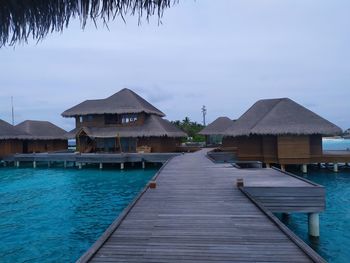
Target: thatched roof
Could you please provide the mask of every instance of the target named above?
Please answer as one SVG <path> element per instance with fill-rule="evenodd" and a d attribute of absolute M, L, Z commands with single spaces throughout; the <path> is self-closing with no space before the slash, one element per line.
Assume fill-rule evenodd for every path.
<path fill-rule="evenodd" d="M 7 44 L 5 43 L 13 44 L 20 41 L 27 41 L 28 38 L 41 39 L 46 36 L 49 32 L 57 31 L 61 31 L 68 26 L 70 20 L 77 17 L 81 22 L 82 29 L 84 28 L 88 19 L 95 21 L 100 20 L 105 23 L 118 17 L 123 17 L 129 14 L 136 15 L 140 18 L 144 16 L 148 19 L 152 15 L 156 14 L 160 18 L 164 10 L 179 0 L 158 0 L 154 1 L 144 0 L 58 0 L 54 1 L 50 0 L 2 0 L 0 6 L 0 46 Z"/>
<path fill-rule="evenodd" d="M 83 131 L 87 135 L 92 138 L 101 138 L 124 137 L 175 137 L 184 137 L 188 136 L 184 132 L 174 125 L 168 121 L 158 116 L 154 115 L 147 116 L 144 124 L 139 126 L 125 126 L 103 127 L 99 128 L 95 127 L 83 127 L 75 131 L 76 135 L 77 134 Z"/>
<path fill-rule="evenodd" d="M 139 113 L 144 112 L 150 114 L 154 114 L 160 116 L 165 116 L 165 114 L 152 105 L 144 99 L 131 90 L 125 88 L 111 96 L 105 99 L 91 100 L 87 100 L 69 109 L 62 113 L 62 116 L 66 117 L 70 117 L 86 115 L 93 114 L 112 114 L 135 113 Z"/>
<path fill-rule="evenodd" d="M 223 135 L 224 131 L 228 128 L 233 125 L 234 121 L 227 117 L 219 117 L 211 123 L 199 132 L 200 135 Z"/>
<path fill-rule="evenodd" d="M 310 135 L 314 134 L 331 135 L 339 134 L 343 131 L 339 127 L 316 114 L 290 99 L 286 98 L 282 98 L 278 99 L 270 99 L 260 100 L 257 102 L 247 111 L 230 127 L 225 131 L 225 135 L 232 136 L 266 135 L 282 135 L 286 134 L 297 135 Z"/>
<path fill-rule="evenodd" d="M 59 139 L 66 139 L 66 134 L 67 132 L 59 127 L 50 122 L 46 121 L 41 121 L 27 120 L 15 126 L 16 129 L 26 135 L 19 137 L 21 139 L 44 140 Z"/>
<path fill-rule="evenodd" d="M 2 120 L 0 120 L 0 139 L 17 139 L 20 137 L 24 136 L 28 136 L 28 134 L 18 129 L 14 126 Z"/>

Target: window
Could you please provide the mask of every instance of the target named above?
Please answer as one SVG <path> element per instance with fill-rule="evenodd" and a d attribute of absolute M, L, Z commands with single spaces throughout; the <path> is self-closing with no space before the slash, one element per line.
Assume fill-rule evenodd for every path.
<path fill-rule="evenodd" d="M 138 114 L 125 114 L 123 115 L 122 116 L 122 124 L 128 124 L 126 123 L 136 122 L 138 118 L 137 115 Z"/>
<path fill-rule="evenodd" d="M 92 115 L 85 115 L 87 116 L 83 116 L 83 120 L 86 122 L 92 122 L 94 118 L 94 116 Z"/>

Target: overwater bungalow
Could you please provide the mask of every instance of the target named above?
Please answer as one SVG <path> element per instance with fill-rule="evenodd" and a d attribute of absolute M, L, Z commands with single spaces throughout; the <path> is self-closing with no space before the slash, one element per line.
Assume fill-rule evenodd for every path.
<path fill-rule="evenodd" d="M 272 99 L 259 100 L 250 108 L 230 127 L 224 132 L 226 137 L 224 142 L 224 146 L 237 147 L 237 157 L 239 160 L 260 161 L 268 164 L 275 163 L 283 165 L 286 164 L 305 164 L 317 162 L 330 162 L 324 154 L 322 146 L 322 136 L 333 136 L 341 133 L 342 131 L 339 127 L 290 99 L 286 98 Z"/>
<path fill-rule="evenodd" d="M 17 129 L 12 125 L 6 122 L 7 121 L 0 120 L 0 158 L 9 155 L 17 153 L 22 153 L 23 149 L 23 144 L 21 140 L 23 133 Z"/>
<path fill-rule="evenodd" d="M 68 141 L 66 135 L 67 132 L 54 124 L 47 121 L 27 120 L 22 122 L 15 126 L 16 129 L 23 134 L 20 138 L 21 138 L 23 147 L 22 149 L 22 153 L 31 153 L 48 152 L 52 152 L 64 150 L 67 150 L 68 146 Z"/>
<path fill-rule="evenodd" d="M 69 109 L 62 113 L 62 117 L 75 117 L 76 129 L 72 132 L 75 136 L 77 141 L 77 149 L 81 152 L 174 152 L 181 143 L 181 138 L 187 136 L 184 132 L 163 118 L 166 115 L 130 89 L 123 89 L 113 95 L 105 99 L 87 100 Z"/>
<path fill-rule="evenodd" d="M 203 135 L 205 136 L 206 144 L 207 145 L 218 145 L 222 144 L 224 132 L 231 126 L 233 125 L 234 121 L 227 117 L 223 116 L 224 117 L 219 117 L 200 131 L 198 134 Z"/>
<path fill-rule="evenodd" d="M 18 153 L 28 153 L 51 152 L 65 150 L 67 149 L 67 144 L 66 131 L 47 121 L 36 121 L 28 120 L 14 126 L 0 119 L 0 157 L 2 157 Z"/>

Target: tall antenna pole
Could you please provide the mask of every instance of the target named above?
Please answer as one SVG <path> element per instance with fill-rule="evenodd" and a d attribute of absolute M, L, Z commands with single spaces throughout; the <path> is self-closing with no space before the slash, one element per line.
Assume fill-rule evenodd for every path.
<path fill-rule="evenodd" d="M 203 126 L 206 126 L 206 116 L 207 110 L 205 105 L 203 105 L 201 109 L 202 110 L 203 118 Z"/>
<path fill-rule="evenodd" d="M 14 125 L 14 109 L 13 100 L 13 96 L 11 96 L 11 103 L 12 117 L 12 125 Z"/>

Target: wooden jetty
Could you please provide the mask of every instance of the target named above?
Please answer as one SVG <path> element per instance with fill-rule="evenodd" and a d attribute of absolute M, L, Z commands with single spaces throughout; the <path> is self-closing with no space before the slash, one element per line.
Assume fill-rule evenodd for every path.
<path fill-rule="evenodd" d="M 29 162 L 33 163 L 33 167 L 35 168 L 39 162 L 43 162 L 49 165 L 52 163 L 64 163 L 65 168 L 71 162 L 74 166 L 78 166 L 80 169 L 86 164 L 99 164 L 100 168 L 103 168 L 103 164 L 120 164 L 122 170 L 124 167 L 124 163 L 142 163 L 143 168 L 147 163 L 165 163 L 169 159 L 175 156 L 181 155 L 181 153 L 112 153 L 69 153 L 63 152 L 65 153 L 44 153 L 22 154 L 17 154 L 3 158 L 4 165 L 11 163 L 18 167 L 20 166 L 20 163 Z"/>
<path fill-rule="evenodd" d="M 324 191 L 323 187 L 271 168 L 238 169 L 229 164 L 216 164 L 206 157 L 207 149 L 174 157 L 166 163 L 152 181 L 152 187 L 146 187 L 86 253 L 77 262 L 270 262 L 325 262 L 322 258 L 279 221 L 270 211 L 288 212 L 295 211 L 310 212 L 314 215 L 324 209 Z M 238 188 L 236 184 L 237 180 L 242 184 Z M 316 196 L 316 201 L 311 200 Z M 285 190 L 286 194 L 281 195 Z"/>

